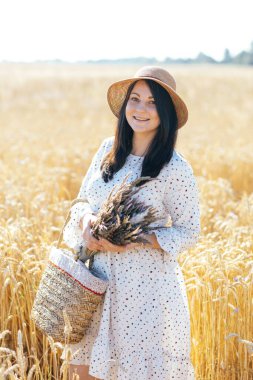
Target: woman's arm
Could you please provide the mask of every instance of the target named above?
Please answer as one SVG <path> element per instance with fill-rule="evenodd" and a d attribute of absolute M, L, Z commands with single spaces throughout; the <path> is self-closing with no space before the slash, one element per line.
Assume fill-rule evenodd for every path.
<path fill-rule="evenodd" d="M 162 248 L 159 243 L 155 234 L 156 233 L 151 233 L 153 234 L 144 234 L 142 235 L 145 239 L 149 241 L 150 242 L 145 244 L 147 244 L 151 247 L 155 249 L 162 249 Z"/>
<path fill-rule="evenodd" d="M 169 255 L 175 258 L 183 251 L 195 245 L 198 240 L 200 232 L 200 218 L 199 191 L 196 179 L 189 163 L 185 160 L 175 160 L 176 164 L 172 170 L 170 170 L 170 174 L 165 185 L 163 202 L 166 210 L 172 221 L 172 226 L 170 227 L 155 230 L 153 234 L 147 237 L 150 241 L 154 248 L 159 246 L 162 249 Z"/>
<path fill-rule="evenodd" d="M 82 198 L 85 202 L 79 202 L 71 207 L 71 216 L 69 221 L 65 227 L 63 233 L 63 238 L 66 243 L 69 247 L 75 248 L 81 245 L 83 241 L 82 230 L 81 226 L 83 217 L 90 214 L 94 214 L 88 200 L 86 191 L 88 183 L 91 177 L 95 170 L 100 166 L 101 160 L 105 152 L 108 143 L 108 139 L 104 139 L 99 148 L 95 154 L 87 171 L 82 181 L 77 198 Z"/>

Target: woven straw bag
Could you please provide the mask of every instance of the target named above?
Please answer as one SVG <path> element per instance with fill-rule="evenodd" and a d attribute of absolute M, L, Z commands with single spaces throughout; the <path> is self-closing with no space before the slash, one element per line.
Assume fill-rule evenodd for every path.
<path fill-rule="evenodd" d="M 72 249 L 60 248 L 64 228 L 70 217 L 70 210 L 63 227 L 56 247 L 51 247 L 48 262 L 42 276 L 36 295 L 31 312 L 31 317 L 38 329 L 58 342 L 65 343 L 66 339 L 70 343 L 78 343 L 83 337 L 91 321 L 93 312 L 97 309 L 98 305 L 102 302 L 109 282 L 102 274 L 95 271 L 90 264 L 94 262 L 89 259 L 89 267 L 81 261 L 76 259 Z M 71 326 L 70 333 L 65 327 L 66 313 Z M 84 199 L 78 198 L 72 202 L 71 206 L 78 202 L 84 202 Z"/>

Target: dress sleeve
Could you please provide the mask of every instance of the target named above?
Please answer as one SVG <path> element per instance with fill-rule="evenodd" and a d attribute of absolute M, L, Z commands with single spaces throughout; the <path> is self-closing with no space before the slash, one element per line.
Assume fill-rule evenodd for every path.
<path fill-rule="evenodd" d="M 201 229 L 200 224 L 200 216 L 199 193 L 198 185 L 191 166 L 187 161 L 181 161 L 175 169 L 171 170 L 171 174 L 166 183 L 163 200 L 166 211 L 171 219 L 172 223 L 171 227 L 154 230 L 158 243 L 165 252 L 176 259 L 181 252 L 193 246 L 197 243 Z"/>
<path fill-rule="evenodd" d="M 87 171 L 82 181 L 77 198 L 82 198 L 85 202 L 79 202 L 72 206 L 70 210 L 70 218 L 63 230 L 63 239 L 68 246 L 72 248 L 77 249 L 83 242 L 82 231 L 79 225 L 81 219 L 84 215 L 89 214 L 95 214 L 94 213 L 88 201 L 86 191 L 87 185 L 94 171 L 98 169 L 101 163 L 101 161 L 104 155 L 107 144 L 107 138 L 101 144 L 99 148 L 95 154 Z"/>

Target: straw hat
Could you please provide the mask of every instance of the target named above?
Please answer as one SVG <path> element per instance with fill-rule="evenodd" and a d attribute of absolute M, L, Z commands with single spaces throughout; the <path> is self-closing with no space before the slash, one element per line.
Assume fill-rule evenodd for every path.
<path fill-rule="evenodd" d="M 115 116 L 118 117 L 123 103 L 125 99 L 129 85 L 139 79 L 150 79 L 156 82 L 162 86 L 169 94 L 175 107 L 176 112 L 178 120 L 178 128 L 181 128 L 187 121 L 188 117 L 188 113 L 187 106 L 181 98 L 176 91 L 176 82 L 172 75 L 168 71 L 161 67 L 157 66 L 144 66 L 135 73 L 134 77 L 119 81 L 112 84 L 109 88 L 107 94 L 107 99 L 110 107 Z"/>

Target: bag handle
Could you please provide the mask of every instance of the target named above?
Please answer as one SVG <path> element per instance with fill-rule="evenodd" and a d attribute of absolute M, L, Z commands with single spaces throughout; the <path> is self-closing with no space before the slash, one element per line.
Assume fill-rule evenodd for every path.
<path fill-rule="evenodd" d="M 71 209 L 76 203 L 81 202 L 86 202 L 87 204 L 87 199 L 83 198 L 77 198 L 72 201 L 72 202 L 68 213 L 64 224 L 61 231 L 57 244 L 57 246 L 55 247 L 59 248 L 62 241 L 63 235 L 63 231 L 66 225 L 70 219 L 71 211 Z"/>

